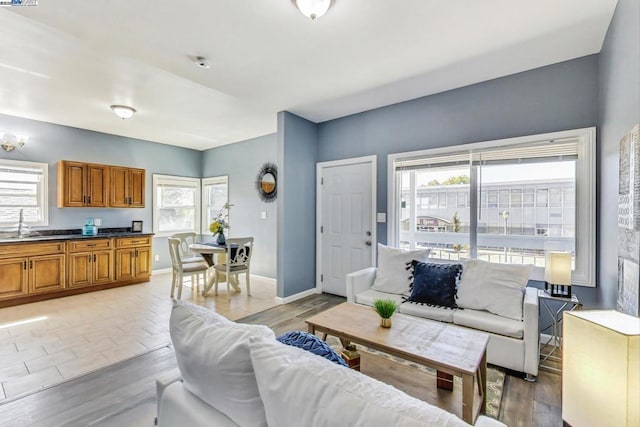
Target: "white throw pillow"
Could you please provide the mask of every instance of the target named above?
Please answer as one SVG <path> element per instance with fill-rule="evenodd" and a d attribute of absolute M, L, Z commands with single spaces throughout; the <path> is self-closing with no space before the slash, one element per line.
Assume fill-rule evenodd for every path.
<path fill-rule="evenodd" d="M 491 263 L 479 260 L 467 260 L 464 264 L 463 273 L 458 286 L 457 297 L 457 305 L 463 308 L 483 310 L 505 317 L 516 320 L 522 320 L 523 314 L 522 310 L 524 291 L 533 267 L 532 265 L 512 265 Z"/>
<path fill-rule="evenodd" d="M 174 346 L 178 366 L 187 389 L 204 401 L 219 410 L 241 426 L 267 426 L 263 403 L 258 390 L 249 352 L 249 340 L 253 337 L 263 337 L 267 341 L 271 340 L 275 342 L 274 332 L 265 326 L 238 324 L 220 319 L 220 314 L 207 315 L 189 303 L 174 304 L 170 321 L 170 333 Z"/>
<path fill-rule="evenodd" d="M 411 273 L 407 264 L 414 260 L 425 261 L 429 255 L 430 249 L 423 249 L 408 251 L 402 249 L 389 247 L 378 243 L 378 266 L 376 272 L 376 276 L 372 288 L 377 291 L 395 294 L 410 294 Z"/>
<path fill-rule="evenodd" d="M 402 426 L 411 427 L 416 426 L 451 427 L 468 425 L 454 415 L 427 403 L 414 398 L 392 387 L 351 369 L 341 366 L 303 350 L 260 338 L 253 338 L 251 342 L 251 357 L 260 393 L 262 397 L 269 426 Z"/>

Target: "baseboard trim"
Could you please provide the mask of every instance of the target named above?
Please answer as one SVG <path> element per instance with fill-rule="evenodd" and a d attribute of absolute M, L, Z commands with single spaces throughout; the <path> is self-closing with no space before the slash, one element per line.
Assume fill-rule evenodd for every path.
<path fill-rule="evenodd" d="M 277 279 L 252 273 L 251 272 L 251 277 L 254 277 L 263 281 L 265 281 L 271 284 L 277 284 Z"/>
<path fill-rule="evenodd" d="M 314 294 L 318 294 L 322 292 L 317 288 L 313 288 L 287 297 L 281 298 L 283 297 L 275 297 L 275 300 L 277 304 L 286 304 L 306 297 Z"/>
<path fill-rule="evenodd" d="M 541 333 L 540 336 L 540 344 L 543 344 L 552 339 L 552 335 L 544 333 Z M 549 345 L 552 346 L 557 347 L 551 342 L 549 342 Z"/>

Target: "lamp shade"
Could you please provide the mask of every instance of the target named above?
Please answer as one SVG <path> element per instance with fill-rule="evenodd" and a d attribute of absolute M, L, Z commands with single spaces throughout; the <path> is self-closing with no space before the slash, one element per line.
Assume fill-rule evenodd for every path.
<path fill-rule="evenodd" d="M 573 427 L 590 426 L 640 426 L 640 319 L 635 317 L 612 310 L 596 311 L 564 311 L 563 326 L 562 410 L 562 419 Z"/>
<path fill-rule="evenodd" d="M 567 252 L 545 252 L 545 272 L 544 276 L 546 282 L 556 285 L 571 285 L 571 254 Z"/>

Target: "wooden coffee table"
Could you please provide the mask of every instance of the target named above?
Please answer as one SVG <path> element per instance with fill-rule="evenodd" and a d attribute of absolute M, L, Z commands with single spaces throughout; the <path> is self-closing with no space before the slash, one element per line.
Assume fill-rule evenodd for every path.
<path fill-rule="evenodd" d="M 486 386 L 486 349 L 489 337 L 487 334 L 435 321 L 399 314 L 393 314 L 391 328 L 380 328 L 380 318 L 372 307 L 350 303 L 343 303 L 306 320 L 310 334 L 319 332 L 338 337 L 344 346 L 351 342 L 357 343 L 413 362 L 434 368 L 441 372 L 462 378 L 462 419 L 469 424 L 473 424 L 478 415 L 485 412 Z M 474 387 L 477 377 L 479 400 L 474 404 L 475 396 Z"/>

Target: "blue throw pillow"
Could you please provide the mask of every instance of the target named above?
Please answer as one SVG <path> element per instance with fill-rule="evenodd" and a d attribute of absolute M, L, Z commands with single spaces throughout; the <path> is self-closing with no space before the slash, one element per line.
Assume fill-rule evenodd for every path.
<path fill-rule="evenodd" d="M 460 264 L 428 263 L 420 262 L 415 260 L 412 262 L 413 276 L 410 288 L 412 294 L 406 301 L 441 307 L 455 308 L 456 285 L 464 267 Z"/>
<path fill-rule="evenodd" d="M 337 364 L 347 367 L 346 362 L 328 345 L 323 341 L 314 335 L 300 331 L 290 331 L 275 338 L 282 343 L 303 349 L 312 353 L 323 357 Z"/>

